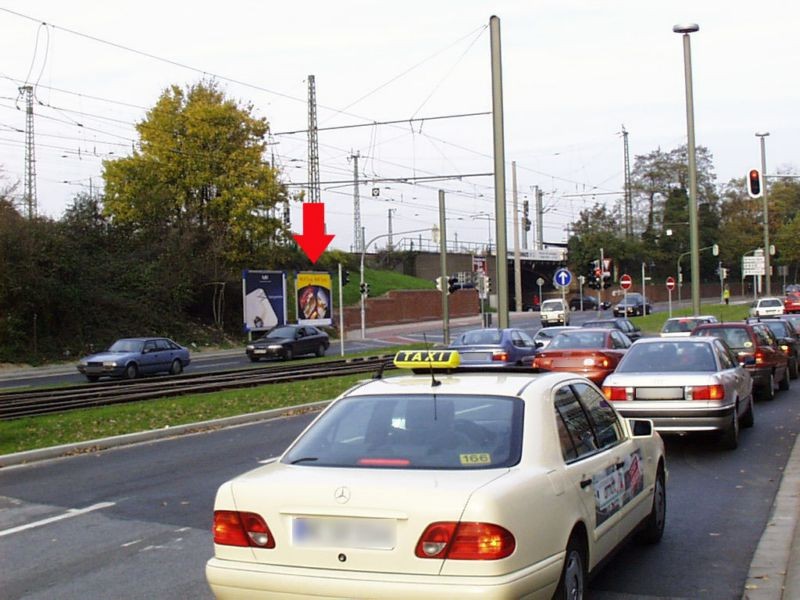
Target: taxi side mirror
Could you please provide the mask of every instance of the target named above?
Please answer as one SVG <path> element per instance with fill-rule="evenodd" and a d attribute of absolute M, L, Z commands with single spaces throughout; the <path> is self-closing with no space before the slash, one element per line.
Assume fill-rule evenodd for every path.
<path fill-rule="evenodd" d="M 633 437 L 649 437 L 653 435 L 654 429 L 652 421 L 648 419 L 630 419 L 629 421 L 630 427 Z"/>

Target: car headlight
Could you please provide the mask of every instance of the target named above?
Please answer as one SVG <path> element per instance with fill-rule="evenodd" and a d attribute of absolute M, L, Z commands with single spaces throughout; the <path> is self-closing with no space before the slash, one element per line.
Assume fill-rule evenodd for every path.
<path fill-rule="evenodd" d="M 88 366 L 88 365 L 87 361 L 83 360 L 80 360 L 78 364 L 78 366 L 84 367 Z"/>
<path fill-rule="evenodd" d="M 255 346 L 251 344 L 246 346 L 246 350 L 251 351 L 255 349 Z"/>
<path fill-rule="evenodd" d="M 105 361 L 102 363 L 104 368 L 113 368 L 117 366 L 117 362 L 115 361 Z"/>
<path fill-rule="evenodd" d="M 273 344 L 268 346 L 268 349 L 273 350 L 278 350 L 283 349 L 283 346 L 279 344 Z"/>

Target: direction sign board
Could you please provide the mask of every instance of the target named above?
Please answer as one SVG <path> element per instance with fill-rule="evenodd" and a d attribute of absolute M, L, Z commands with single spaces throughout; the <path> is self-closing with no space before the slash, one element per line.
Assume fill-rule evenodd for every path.
<path fill-rule="evenodd" d="M 622 289 L 627 291 L 632 285 L 632 277 L 628 274 L 623 274 L 620 278 L 620 286 Z"/>
<path fill-rule="evenodd" d="M 572 280 L 572 274 L 568 269 L 564 268 L 560 268 L 555 271 L 553 278 L 553 282 L 556 287 L 560 287 L 564 288 L 569 286 Z"/>
<path fill-rule="evenodd" d="M 763 255 L 758 255 L 754 256 L 742 256 L 743 274 L 744 276 L 763 275 L 765 274 L 765 259 Z"/>
<path fill-rule="evenodd" d="M 666 280 L 666 286 L 669 291 L 672 291 L 675 287 L 675 280 L 673 277 L 669 276 Z"/>

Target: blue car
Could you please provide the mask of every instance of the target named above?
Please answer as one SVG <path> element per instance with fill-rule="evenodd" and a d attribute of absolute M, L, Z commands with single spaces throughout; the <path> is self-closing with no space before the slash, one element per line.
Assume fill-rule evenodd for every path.
<path fill-rule="evenodd" d="M 132 338 L 120 339 L 113 343 L 107 351 L 84 357 L 78 363 L 77 368 L 91 383 L 103 377 L 134 379 L 141 375 L 165 372 L 174 375 L 180 374 L 190 362 L 190 354 L 188 349 L 167 338 L 156 337 L 152 338 Z"/>
<path fill-rule="evenodd" d="M 479 366 L 502 367 L 529 364 L 537 350 L 534 340 L 522 330 L 514 328 L 504 329 L 479 329 L 466 332 L 462 334 L 451 343 L 450 348 L 458 351 L 461 359 L 460 364 L 464 366 Z"/>

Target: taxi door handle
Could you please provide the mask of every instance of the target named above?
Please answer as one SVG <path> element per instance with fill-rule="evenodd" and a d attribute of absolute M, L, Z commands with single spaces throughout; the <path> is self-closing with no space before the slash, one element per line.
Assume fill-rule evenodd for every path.
<path fill-rule="evenodd" d="M 584 489 L 591 485 L 592 481 L 592 479 L 585 479 L 580 481 L 580 486 L 583 490 Z"/>

